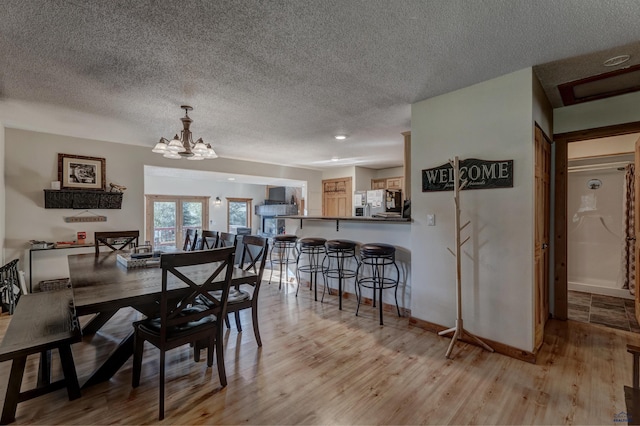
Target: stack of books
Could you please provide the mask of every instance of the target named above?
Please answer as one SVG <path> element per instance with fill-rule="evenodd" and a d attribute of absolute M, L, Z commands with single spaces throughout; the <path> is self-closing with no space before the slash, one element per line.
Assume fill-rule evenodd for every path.
<path fill-rule="evenodd" d="M 160 266 L 160 258 L 161 252 L 158 251 L 153 253 L 117 253 L 117 262 L 121 264 L 127 268 L 135 268 L 158 267 Z"/>

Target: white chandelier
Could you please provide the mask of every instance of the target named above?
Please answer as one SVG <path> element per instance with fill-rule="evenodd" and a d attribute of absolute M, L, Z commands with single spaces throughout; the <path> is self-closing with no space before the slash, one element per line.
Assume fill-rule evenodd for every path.
<path fill-rule="evenodd" d="M 183 124 L 183 129 L 179 138 L 177 133 L 170 142 L 166 138 L 162 137 L 152 150 L 151 152 L 163 154 L 165 158 L 176 159 L 186 158 L 189 160 L 194 160 L 213 159 L 218 157 L 210 144 L 205 144 L 201 138 L 194 142 L 189 127 L 193 121 L 188 115 L 188 111 L 194 110 L 191 106 L 183 105 L 180 108 L 185 110 L 185 115 L 181 120 Z"/>

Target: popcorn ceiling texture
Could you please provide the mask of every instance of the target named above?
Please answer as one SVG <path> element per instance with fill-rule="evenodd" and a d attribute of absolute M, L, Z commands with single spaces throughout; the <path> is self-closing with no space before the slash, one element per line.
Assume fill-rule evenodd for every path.
<path fill-rule="evenodd" d="M 527 67 L 600 51 L 635 42 L 624 53 L 638 50 L 640 3 L 636 0 L 512 0 L 393 1 L 389 0 L 199 0 L 164 1 L 158 0 L 3 0 L 0 16 L 0 100 L 21 100 L 68 108 L 126 122 L 142 130 L 149 148 L 162 136 L 170 137 L 180 130 L 181 104 L 192 104 L 193 135 L 213 144 L 219 156 L 316 168 L 342 166 L 347 163 L 330 161 L 333 156 L 360 166 L 380 168 L 402 165 L 402 132 L 410 129 L 410 103 L 428 98 Z M 554 89 L 569 72 L 562 61 L 535 69 L 555 106 L 559 106 Z M 593 74 L 590 60 L 572 63 L 571 76 Z M 341 132 L 350 136 L 345 142 L 336 142 L 332 136 Z M 86 135 L 99 140 L 101 135 Z"/>

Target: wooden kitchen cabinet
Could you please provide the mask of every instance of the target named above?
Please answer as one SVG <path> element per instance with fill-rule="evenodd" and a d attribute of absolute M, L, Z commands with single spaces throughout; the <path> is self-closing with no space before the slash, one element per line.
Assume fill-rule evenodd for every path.
<path fill-rule="evenodd" d="M 375 190 L 378 189 L 391 189 L 404 190 L 403 185 L 404 187 L 404 177 L 393 177 L 389 178 L 371 179 L 371 189 Z"/>

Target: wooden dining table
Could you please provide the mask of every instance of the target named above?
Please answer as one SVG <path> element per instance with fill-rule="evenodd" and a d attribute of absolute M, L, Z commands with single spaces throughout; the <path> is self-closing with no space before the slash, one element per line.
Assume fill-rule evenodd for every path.
<path fill-rule="evenodd" d="M 95 333 L 122 308 L 131 307 L 148 316 L 156 315 L 158 307 L 157 302 L 160 298 L 162 283 L 162 270 L 159 266 L 149 267 L 128 268 L 117 260 L 118 252 L 106 252 L 98 254 L 80 254 L 68 256 L 70 279 L 77 316 L 95 315 L 85 324 L 82 330 L 83 335 Z M 130 331 L 109 356 L 91 375 L 82 385 L 83 388 L 109 380 L 133 354 L 133 326 Z M 231 284 L 235 286 L 257 279 L 256 273 L 234 267 Z M 189 268 L 188 272 L 192 278 L 196 279 L 200 276 L 204 278 L 208 277 L 214 269 L 209 265 L 197 265 Z M 168 283 L 168 291 L 177 295 L 189 289 L 186 284 L 169 274 Z"/>

